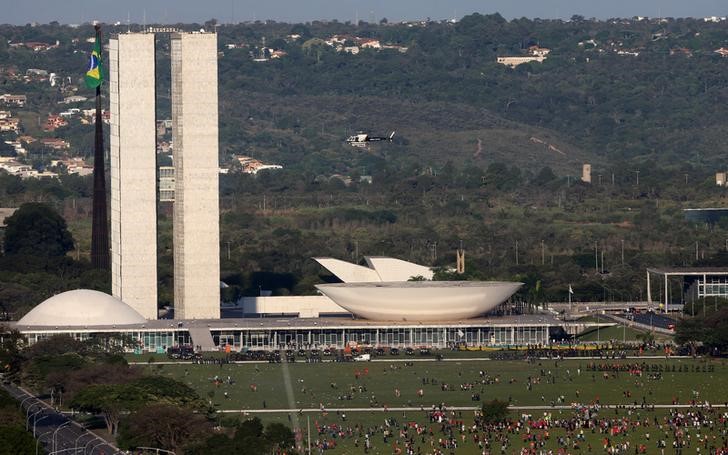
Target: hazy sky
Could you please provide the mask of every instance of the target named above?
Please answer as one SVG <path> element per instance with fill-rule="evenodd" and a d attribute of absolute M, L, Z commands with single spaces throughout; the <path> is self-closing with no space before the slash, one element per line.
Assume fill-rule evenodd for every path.
<path fill-rule="evenodd" d="M 214 18 L 223 23 L 269 19 L 288 22 L 299 22 L 320 19 L 357 20 L 378 20 L 384 17 L 394 21 L 430 18 L 435 19 L 458 17 L 474 12 L 487 13 L 499 12 L 508 19 L 515 17 L 568 18 L 575 14 L 600 18 L 642 16 L 685 17 L 728 16 L 728 1 L 724 0 L 365 0 L 140 0 L 0 0 L 0 23 L 25 24 L 31 22 L 47 23 L 55 20 L 62 23 L 80 23 L 97 19 L 104 22 L 127 21 L 127 17 L 134 23 L 156 23 L 201 22 Z"/>

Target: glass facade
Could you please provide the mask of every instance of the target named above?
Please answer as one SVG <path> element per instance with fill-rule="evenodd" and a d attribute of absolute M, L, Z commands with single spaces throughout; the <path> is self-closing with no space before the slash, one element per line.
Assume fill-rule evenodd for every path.
<path fill-rule="evenodd" d="M 366 329 L 360 328 L 334 328 L 267 330 L 252 330 L 220 331 L 212 330 L 212 336 L 216 345 L 221 348 L 230 345 L 232 350 L 259 349 L 288 349 L 333 348 L 342 349 L 348 345 L 395 347 L 429 347 L 444 348 L 456 345 L 477 346 L 500 346 L 538 344 L 546 344 L 549 340 L 549 326 L 524 326 L 520 327 L 415 327 Z"/>
<path fill-rule="evenodd" d="M 249 349 L 256 350 L 331 348 L 342 349 L 348 345 L 380 347 L 425 347 L 444 348 L 460 345 L 476 347 L 481 346 L 504 346 L 548 343 L 549 326 L 531 326 L 427 327 L 418 326 L 414 327 L 402 327 L 358 328 L 334 327 L 301 329 L 281 328 L 259 328 L 224 330 L 211 329 L 212 340 L 218 348 L 223 349 L 227 346 L 236 351 Z M 164 352 L 171 346 L 194 345 L 187 329 L 181 328 L 176 330 L 142 331 L 119 332 L 115 333 L 71 332 L 66 334 L 78 340 L 85 340 L 95 337 L 108 337 L 112 335 L 126 335 L 130 341 L 123 346 L 128 352 Z M 31 344 L 54 335 L 55 333 L 34 332 L 25 334 Z"/>
<path fill-rule="evenodd" d="M 705 281 L 698 281 L 698 298 L 709 297 L 728 297 L 728 277 L 722 276 L 710 276 L 712 277 L 707 277 Z"/>

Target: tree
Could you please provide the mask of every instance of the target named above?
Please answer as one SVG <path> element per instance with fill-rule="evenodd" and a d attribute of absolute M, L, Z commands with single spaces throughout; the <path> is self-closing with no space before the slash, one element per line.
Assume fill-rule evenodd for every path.
<path fill-rule="evenodd" d="M 265 429 L 263 435 L 270 448 L 277 451 L 280 450 L 284 451 L 295 446 L 295 437 L 291 429 L 282 423 L 274 422 L 268 424 Z"/>
<path fill-rule="evenodd" d="M 26 340 L 16 329 L 9 330 L 5 325 L 0 325 L 0 338 L 2 341 L 0 344 L 0 371 L 9 376 L 17 374 L 20 370 L 23 358 L 21 352 Z"/>
<path fill-rule="evenodd" d="M 484 423 L 489 424 L 496 424 L 505 421 L 508 416 L 509 411 L 508 410 L 509 402 L 496 399 L 483 403 L 482 414 Z"/>
<path fill-rule="evenodd" d="M 25 429 L 22 425 L 16 425 L 12 426 L 0 425 L 0 441 L 3 441 L 0 445 L 0 455 L 31 455 L 35 453 L 35 440 Z"/>
<path fill-rule="evenodd" d="M 651 345 L 655 341 L 655 337 L 654 332 L 650 331 L 648 332 L 643 332 L 636 335 L 636 338 L 641 341 L 645 344 L 647 345 Z"/>
<path fill-rule="evenodd" d="M 102 414 L 108 432 L 116 436 L 120 419 L 123 412 L 131 409 L 136 397 L 132 397 L 128 395 L 134 391 L 124 385 L 112 384 L 104 384 L 102 385 L 92 385 L 85 388 L 76 395 L 71 403 L 71 407 L 81 411 Z"/>
<path fill-rule="evenodd" d="M 72 236 L 68 230 L 65 220 L 54 210 L 46 204 L 38 203 L 27 203 L 22 205 L 14 214 L 6 219 L 6 228 L 4 244 L 5 255 L 24 255 L 44 257 L 64 256 L 75 245 Z"/>
<path fill-rule="evenodd" d="M 253 455 L 261 455 L 273 453 L 291 453 L 295 443 L 294 435 L 290 428 L 280 423 L 271 423 L 264 427 L 258 416 L 254 418 L 242 421 L 237 424 L 234 435 L 231 439 L 224 435 L 215 435 L 207 439 L 204 444 L 198 444 L 185 450 L 185 453 L 199 454 L 220 453 L 243 453 Z"/>
<path fill-rule="evenodd" d="M 150 404 L 155 403 L 195 408 L 201 408 L 202 403 L 195 391 L 186 385 L 170 378 L 154 376 L 155 377 L 144 377 L 127 384 L 92 384 L 79 391 L 73 399 L 71 406 L 82 411 L 102 414 L 108 431 L 113 435 L 117 434 L 121 417 L 125 413 L 134 411 Z"/>
<path fill-rule="evenodd" d="M 118 441 L 121 446 L 131 449 L 141 446 L 147 446 L 156 447 L 177 452 L 183 447 L 202 442 L 207 436 L 211 429 L 211 425 L 202 414 L 194 413 L 192 409 L 162 404 L 153 404 L 141 408 L 124 418 L 121 424 Z"/>
<path fill-rule="evenodd" d="M 677 324 L 676 331 L 676 342 L 689 346 L 694 349 L 696 345 L 701 344 L 714 353 L 719 354 L 728 350 L 728 306 L 724 306 L 715 311 L 706 314 L 683 319 Z"/>

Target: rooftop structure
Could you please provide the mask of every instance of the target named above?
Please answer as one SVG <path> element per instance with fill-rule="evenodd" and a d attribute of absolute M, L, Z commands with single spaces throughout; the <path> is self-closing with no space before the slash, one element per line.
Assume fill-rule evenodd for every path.
<path fill-rule="evenodd" d="M 522 283 L 512 282 L 428 281 L 406 281 L 402 282 L 348 283 L 315 285 L 319 290 L 336 303 L 359 317 L 375 320 L 395 320 L 438 321 L 448 319 L 467 319 L 483 315 L 505 301 L 522 286 Z"/>
<path fill-rule="evenodd" d="M 728 298 L 728 268 L 714 267 L 689 267 L 687 268 L 647 268 L 646 277 L 647 300 L 651 305 L 654 296 L 652 286 L 654 277 L 662 278 L 658 289 L 659 296 L 656 302 L 666 313 L 672 304 L 684 304 L 691 300 L 698 298 L 715 297 Z M 675 293 L 671 280 L 674 276 L 682 279 L 680 291 Z"/>
<path fill-rule="evenodd" d="M 316 285 L 317 289 L 337 304 L 359 317 L 376 320 L 430 321 L 473 318 L 486 313 L 505 301 L 522 286 L 522 283 L 512 282 L 440 281 L 430 281 L 433 277 L 433 271 L 428 267 L 393 258 L 391 257 L 364 257 L 369 267 L 365 267 L 332 258 L 313 258 L 345 283 Z M 414 277 L 418 280 L 408 281 Z"/>
<path fill-rule="evenodd" d="M 99 291 L 81 289 L 70 291 L 55 295 L 38 305 L 18 321 L 18 325 L 41 327 L 64 327 L 69 328 L 89 326 L 117 326 L 139 324 L 146 324 L 146 319 L 132 308 L 119 300 Z"/>
<path fill-rule="evenodd" d="M 375 256 L 365 256 L 368 267 L 366 267 L 354 264 L 334 258 L 318 257 L 313 259 L 340 279 L 346 283 L 373 282 L 390 282 L 407 281 L 412 278 L 421 277 L 427 280 L 431 280 L 434 274 L 431 268 L 395 258 Z"/>

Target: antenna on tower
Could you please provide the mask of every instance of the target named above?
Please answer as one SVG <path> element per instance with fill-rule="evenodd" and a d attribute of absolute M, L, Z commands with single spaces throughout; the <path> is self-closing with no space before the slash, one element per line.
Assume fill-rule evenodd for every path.
<path fill-rule="evenodd" d="M 130 33 L 130 13 L 128 10 L 127 15 L 127 32 Z"/>
<path fill-rule="evenodd" d="M 146 29 L 146 9 L 143 9 L 143 29 Z"/>

